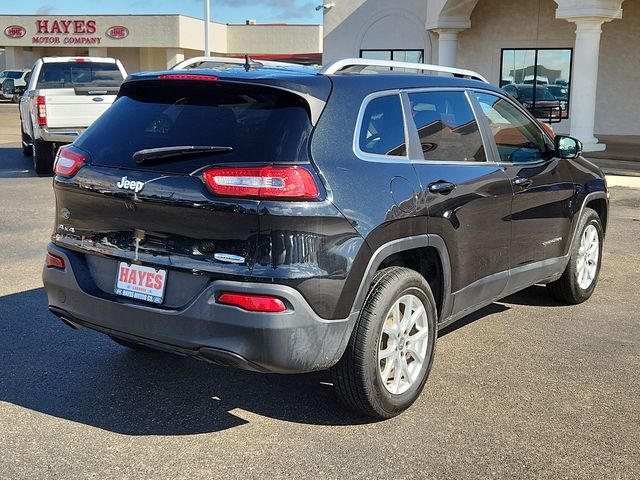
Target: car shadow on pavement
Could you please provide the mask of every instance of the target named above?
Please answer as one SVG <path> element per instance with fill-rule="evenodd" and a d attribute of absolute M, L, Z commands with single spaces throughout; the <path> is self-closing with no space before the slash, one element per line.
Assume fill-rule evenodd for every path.
<path fill-rule="evenodd" d="M 501 300 L 501 303 L 521 305 L 540 307 L 553 307 L 568 306 L 556 300 L 547 292 L 545 285 L 534 285 L 514 294 L 511 295 Z"/>
<path fill-rule="evenodd" d="M 32 157 L 28 157 L 24 156 L 21 147 L 8 147 L 5 145 L 0 145 L 0 178 L 17 178 L 40 177 L 52 176 L 50 175 L 39 175 L 34 171 Z"/>
<path fill-rule="evenodd" d="M 133 352 L 118 345 L 105 336 L 87 329 L 73 331 L 47 311 L 45 290 L 40 288 L 0 297 L 0 403 L 5 402 L 38 412 L 127 435 L 182 435 L 220 431 L 247 423 L 255 414 L 292 422 L 325 425 L 349 425 L 371 423 L 372 419 L 356 415 L 344 409 L 338 401 L 326 372 L 298 375 L 266 375 L 226 368 L 170 354 Z"/>
<path fill-rule="evenodd" d="M 490 315 L 503 312 L 510 309 L 509 307 L 498 303 L 493 303 L 458 320 L 446 327 L 439 330 L 438 333 L 438 338 L 445 336 L 459 329 Z"/>

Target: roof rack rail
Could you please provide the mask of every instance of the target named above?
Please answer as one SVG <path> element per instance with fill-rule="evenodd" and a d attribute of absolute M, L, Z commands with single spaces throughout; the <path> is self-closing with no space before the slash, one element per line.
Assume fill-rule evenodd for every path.
<path fill-rule="evenodd" d="M 478 73 L 470 70 L 429 64 L 415 63 L 395 61 L 366 59 L 360 58 L 348 58 L 336 61 L 325 66 L 320 73 L 327 75 L 335 74 L 348 69 L 351 72 L 360 72 L 368 67 L 388 67 L 403 68 L 435 72 L 448 73 L 457 76 L 467 77 L 472 79 L 479 80 L 485 83 L 489 83 L 487 79 Z"/>
<path fill-rule="evenodd" d="M 215 63 L 223 65 L 227 64 L 244 65 L 246 61 L 245 58 L 224 57 L 210 56 L 199 56 L 183 60 L 171 68 L 173 70 L 181 70 L 189 68 L 201 63 Z M 250 63 L 262 66 L 284 66 L 288 67 L 295 66 L 300 66 L 296 64 L 266 60 L 256 60 L 249 57 Z"/>

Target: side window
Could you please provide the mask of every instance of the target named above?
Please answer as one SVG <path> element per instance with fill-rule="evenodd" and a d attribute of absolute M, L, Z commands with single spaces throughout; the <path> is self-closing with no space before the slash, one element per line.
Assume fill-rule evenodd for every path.
<path fill-rule="evenodd" d="M 486 161 L 486 156 L 479 128 L 468 100 L 464 92 L 423 92 L 421 93 L 409 93 L 411 112 L 419 137 L 425 160 L 458 161 Z"/>
<path fill-rule="evenodd" d="M 547 149 L 544 136 L 539 128 L 523 113 L 509 102 L 497 96 L 483 93 L 475 93 L 475 94 L 486 117 L 497 146 L 501 161 L 511 163 L 532 163 L 548 158 Z"/>
<path fill-rule="evenodd" d="M 361 128 L 359 135 L 359 147 L 362 152 L 387 156 L 407 156 L 403 116 L 399 95 L 394 94 L 373 99 L 367 105 L 363 116 Z"/>

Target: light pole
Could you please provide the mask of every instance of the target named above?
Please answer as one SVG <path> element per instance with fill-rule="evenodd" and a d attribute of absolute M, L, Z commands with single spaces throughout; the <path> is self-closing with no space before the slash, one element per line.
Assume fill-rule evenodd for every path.
<path fill-rule="evenodd" d="M 209 56 L 211 51 L 210 46 L 209 30 L 210 26 L 210 0 L 204 0 L 204 15 L 205 19 L 204 28 L 204 55 Z"/>

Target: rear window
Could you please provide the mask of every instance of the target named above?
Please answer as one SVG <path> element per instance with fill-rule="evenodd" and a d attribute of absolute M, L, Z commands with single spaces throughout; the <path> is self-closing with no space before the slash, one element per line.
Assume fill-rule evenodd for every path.
<path fill-rule="evenodd" d="M 19 71 L 3 71 L 5 72 L 0 72 L 0 78 L 19 79 L 22 77 L 23 72 Z"/>
<path fill-rule="evenodd" d="M 555 100 L 555 98 L 546 87 L 542 86 L 537 86 L 536 91 L 536 100 Z M 521 96 L 523 100 L 527 100 L 529 101 L 533 99 L 533 87 L 529 88 L 523 88 L 520 92 Z"/>
<path fill-rule="evenodd" d="M 38 89 L 55 88 L 73 88 L 78 87 L 99 88 L 118 88 L 123 81 L 122 74 L 115 63 L 92 62 L 67 62 L 63 63 L 44 63 L 41 68 L 36 88 Z"/>
<path fill-rule="evenodd" d="M 155 80 L 125 84 L 118 99 L 74 144 L 92 154 L 92 164 L 178 173 L 189 173 L 213 163 L 259 162 L 266 163 L 308 162 L 308 142 L 311 126 L 306 102 L 299 95 L 272 88 L 247 84 L 204 81 Z M 133 154 L 139 150 L 174 146 L 220 146 L 233 148 L 230 152 L 166 158 L 159 162 L 149 162 L 139 166 L 133 159 Z"/>

